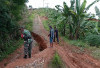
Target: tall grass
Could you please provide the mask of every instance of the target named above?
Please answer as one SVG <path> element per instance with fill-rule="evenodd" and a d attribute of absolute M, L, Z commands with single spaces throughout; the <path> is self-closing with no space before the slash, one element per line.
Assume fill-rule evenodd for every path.
<path fill-rule="evenodd" d="M 52 60 L 49 65 L 49 68 L 65 68 L 65 64 L 64 66 L 63 62 L 57 52 L 56 52 Z"/>

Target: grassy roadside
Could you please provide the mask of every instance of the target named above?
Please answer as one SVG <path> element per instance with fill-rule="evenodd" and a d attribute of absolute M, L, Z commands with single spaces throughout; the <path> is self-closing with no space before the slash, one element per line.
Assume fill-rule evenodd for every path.
<path fill-rule="evenodd" d="M 96 46 L 91 46 L 87 43 L 82 41 L 83 40 L 70 40 L 65 37 L 62 37 L 66 42 L 70 44 L 81 48 L 79 49 L 82 51 L 84 51 L 84 47 L 85 48 L 91 51 L 91 56 L 92 56 L 97 59 L 100 59 L 100 47 L 97 48 Z"/>

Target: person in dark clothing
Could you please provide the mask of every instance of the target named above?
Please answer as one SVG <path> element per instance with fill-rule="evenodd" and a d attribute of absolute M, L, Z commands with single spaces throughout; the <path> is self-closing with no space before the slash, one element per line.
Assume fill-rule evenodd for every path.
<path fill-rule="evenodd" d="M 54 43 L 57 38 L 57 42 L 59 45 L 59 39 L 58 34 L 58 30 L 55 26 L 54 29 Z"/>

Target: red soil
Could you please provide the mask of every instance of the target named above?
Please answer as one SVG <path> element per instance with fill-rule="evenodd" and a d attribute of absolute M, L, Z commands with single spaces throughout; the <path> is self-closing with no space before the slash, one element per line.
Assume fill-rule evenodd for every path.
<path fill-rule="evenodd" d="M 42 51 L 47 48 L 46 42 L 43 40 L 44 39 L 37 34 L 32 32 L 31 33 L 34 38 L 34 40 L 36 40 L 39 45 L 39 50 Z"/>

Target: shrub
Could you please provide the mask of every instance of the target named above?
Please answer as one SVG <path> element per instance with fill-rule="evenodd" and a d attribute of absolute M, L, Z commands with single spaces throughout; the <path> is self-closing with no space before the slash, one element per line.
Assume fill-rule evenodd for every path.
<path fill-rule="evenodd" d="M 92 46 L 97 46 L 97 48 L 100 44 L 100 35 L 91 35 L 87 36 L 85 40 Z"/>

